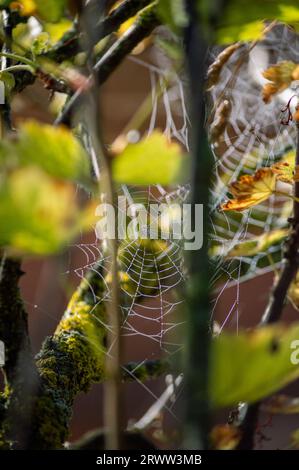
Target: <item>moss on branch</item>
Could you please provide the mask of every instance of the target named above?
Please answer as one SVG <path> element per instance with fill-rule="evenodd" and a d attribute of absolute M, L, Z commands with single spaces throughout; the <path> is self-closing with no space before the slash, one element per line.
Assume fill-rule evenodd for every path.
<path fill-rule="evenodd" d="M 82 281 L 72 297 L 66 311 L 61 320 L 53 336 L 46 339 L 37 358 L 37 365 L 41 380 L 40 387 L 35 407 L 33 433 L 29 447 L 35 449 L 60 449 L 67 438 L 74 399 L 78 393 L 87 391 L 93 383 L 100 382 L 105 379 L 104 365 L 105 365 L 107 327 L 106 322 L 106 302 L 100 299 L 105 299 L 106 286 L 102 276 L 99 272 L 101 265 L 89 272 L 86 278 Z M 168 362 L 161 360 L 155 361 L 146 361 L 140 365 L 133 363 L 127 364 L 123 369 L 123 379 L 144 381 L 150 378 L 156 378 L 166 372 L 169 366 Z"/>
<path fill-rule="evenodd" d="M 73 295 L 65 313 L 53 336 L 46 339 L 37 358 L 37 365 L 40 375 L 41 382 L 34 413 L 34 430 L 29 447 L 37 449 L 54 449 L 61 448 L 68 435 L 68 431 L 74 397 L 80 392 L 88 390 L 92 383 L 100 381 L 103 377 L 105 350 L 106 327 L 105 322 L 105 303 L 98 301 L 103 297 L 104 287 L 102 279 L 96 271 L 91 271 L 81 283 Z"/>

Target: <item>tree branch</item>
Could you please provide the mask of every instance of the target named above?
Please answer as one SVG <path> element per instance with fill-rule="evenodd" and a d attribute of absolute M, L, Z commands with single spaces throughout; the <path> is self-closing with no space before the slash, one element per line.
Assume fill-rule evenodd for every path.
<path fill-rule="evenodd" d="M 93 33 L 95 37 L 95 44 L 112 33 L 118 30 L 122 23 L 135 15 L 145 7 L 149 5 L 154 0 L 126 0 L 117 7 L 105 18 L 97 23 Z M 69 59 L 81 51 L 82 33 L 81 34 L 75 26 L 75 28 L 67 32 L 57 44 L 43 55 L 43 56 L 59 63 Z"/>
<path fill-rule="evenodd" d="M 67 308 L 53 336 L 46 339 L 37 358 L 37 366 L 41 378 L 41 382 L 33 415 L 33 432 L 28 448 L 37 449 L 54 449 L 61 448 L 67 437 L 74 399 L 78 393 L 87 391 L 93 383 L 106 380 L 105 363 L 107 351 L 107 301 L 104 301 L 107 287 L 101 274 L 102 266 L 100 265 L 93 268 L 81 282 L 73 295 Z M 130 363 L 122 367 L 122 380 L 137 380 L 144 381 L 152 378 L 156 378 L 167 370 L 168 364 L 166 360 L 146 361 L 140 365 Z"/>
<path fill-rule="evenodd" d="M 117 67 L 130 52 L 145 38 L 150 35 L 154 28 L 159 25 L 159 21 L 155 13 L 154 7 L 150 7 L 141 13 L 132 27 L 110 47 L 110 48 L 99 60 L 94 66 L 94 70 L 97 75 L 97 85 L 102 85 L 109 77 Z M 84 91 L 80 89 L 69 100 L 61 114 L 55 121 L 55 125 L 64 124 L 69 125 L 73 113 L 76 107 L 80 105 L 85 95 Z M 92 82 L 92 78 L 90 77 L 90 82 Z"/>
<path fill-rule="evenodd" d="M 28 329 L 27 314 L 22 301 L 18 284 L 22 273 L 20 260 L 7 257 L 2 252 L 0 272 L 0 338 L 5 344 L 5 364 L 3 368 L 5 376 L 5 392 L 1 399 L 2 404 L 1 421 L 1 442 L 0 447 L 10 445 L 7 443 L 16 442 L 14 448 L 25 448 L 30 430 L 30 418 L 33 405 L 33 397 L 37 384 L 37 373 L 31 351 Z M 12 34 L 12 25 L 9 11 L 1 11 L 4 32 L 6 41 L 1 52 L 8 53 Z M 0 106 L 1 132 L 2 138 L 7 131 L 11 131 L 10 105 L 7 101 Z M 10 65 L 9 59 L 1 57 L 1 69 L 5 68 Z"/>

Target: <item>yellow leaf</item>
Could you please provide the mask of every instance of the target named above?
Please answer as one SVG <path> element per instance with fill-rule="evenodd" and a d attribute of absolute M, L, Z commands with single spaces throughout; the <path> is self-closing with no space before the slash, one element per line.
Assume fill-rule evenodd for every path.
<path fill-rule="evenodd" d="M 249 331 L 240 331 L 238 335 L 225 332 L 212 341 L 211 357 L 210 394 L 212 405 L 216 407 L 224 407 L 231 406 L 240 402 L 255 402 L 274 393 L 299 377 L 299 366 L 292 359 L 292 352 L 295 353 L 296 359 L 298 354 L 292 345 L 299 339 L 299 324 L 295 323 L 290 326 L 280 324 L 268 326 Z"/>
<path fill-rule="evenodd" d="M 276 176 L 277 180 L 287 183 L 291 184 L 299 180 L 299 170 L 298 166 L 295 166 L 295 153 L 292 149 L 291 151 L 287 152 L 281 161 L 278 162 L 271 166 L 272 169 Z"/>
<path fill-rule="evenodd" d="M 270 83 L 265 84 L 262 91 L 263 100 L 266 103 L 270 102 L 274 94 L 279 93 L 286 89 L 290 85 L 293 80 L 297 80 L 299 77 L 299 65 L 291 61 L 281 61 L 275 65 L 270 67 L 265 71 L 263 73 L 264 78 L 270 81 Z"/>
<path fill-rule="evenodd" d="M 220 206 L 221 210 L 225 211 L 230 210 L 241 211 L 256 205 L 269 198 L 275 191 L 276 177 L 271 168 L 261 168 L 253 175 L 244 175 L 239 178 L 239 180 L 230 184 L 229 189 L 230 193 L 235 197 Z"/>
<path fill-rule="evenodd" d="M 277 229 L 263 234 L 258 237 L 255 237 L 241 242 L 236 244 L 233 248 L 228 249 L 223 248 L 223 246 L 219 247 L 215 247 L 212 253 L 214 256 L 218 254 L 219 255 L 224 253 L 226 258 L 241 257 L 245 256 L 246 257 L 254 256 L 260 253 L 264 253 L 271 247 L 282 242 L 287 236 L 290 230 L 287 229 Z"/>
<path fill-rule="evenodd" d="M 278 180 L 287 183 L 293 183 L 294 181 L 294 165 L 293 167 L 290 163 L 283 161 L 277 163 L 272 166 L 272 169 Z"/>
<path fill-rule="evenodd" d="M 149 137 L 145 138 L 134 144 L 128 144 L 119 155 L 113 158 L 112 163 L 112 168 L 114 180 L 118 183 L 125 184 L 129 184 L 148 185 L 157 183 L 166 185 L 175 184 L 185 177 L 184 170 L 188 169 L 189 159 L 184 155 L 182 155 L 181 148 L 176 142 L 169 141 L 167 137 L 161 132 L 156 130 Z M 112 146 L 114 151 L 123 147 L 120 141 L 117 145 Z"/>

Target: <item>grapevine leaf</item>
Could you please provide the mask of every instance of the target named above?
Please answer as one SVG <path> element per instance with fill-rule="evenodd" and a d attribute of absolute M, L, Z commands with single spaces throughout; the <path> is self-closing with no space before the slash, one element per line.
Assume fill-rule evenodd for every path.
<path fill-rule="evenodd" d="M 297 0 L 269 0 L 265 1 L 255 0 L 249 2 L 246 0 L 230 0 L 220 18 L 220 22 L 217 34 L 217 39 L 219 43 L 225 44 L 237 41 L 248 41 L 260 39 L 263 33 L 265 20 L 274 20 L 283 22 L 298 28 L 299 16 L 299 8 Z M 203 0 L 198 0 L 200 4 Z"/>
<path fill-rule="evenodd" d="M 256 205 L 269 198 L 275 191 L 276 181 L 276 177 L 271 168 L 261 168 L 253 175 L 244 175 L 239 178 L 239 180 L 234 182 L 229 185 L 229 191 L 234 197 L 234 198 L 221 205 L 221 210 L 225 211 L 230 210 L 241 211 Z"/>
<path fill-rule="evenodd" d="M 63 127 L 55 128 L 46 124 L 41 124 L 35 121 L 28 121 L 21 126 L 18 139 L 17 141 L 6 141 L 1 143 L 0 150 L 0 159 L 3 158 L 8 165 L 15 164 L 15 166 L 20 165 L 35 165 L 43 168 L 46 172 L 55 177 L 73 180 L 88 184 L 90 171 L 89 168 L 88 157 L 79 142 L 69 130 Z"/>
<path fill-rule="evenodd" d="M 285 229 L 276 229 L 269 232 L 263 234 L 259 236 L 248 240 L 242 241 L 234 245 L 233 248 L 223 247 L 222 245 L 213 247 L 212 252 L 212 256 L 223 255 L 224 252 L 226 258 L 243 257 L 249 257 L 254 256 L 260 253 L 265 253 L 272 246 L 280 244 L 285 240 L 289 233 L 289 230 Z"/>
<path fill-rule="evenodd" d="M 169 142 L 165 135 L 158 131 L 155 131 L 147 138 L 135 144 L 128 144 L 125 148 L 118 156 L 113 159 L 113 177 L 116 182 L 126 184 L 133 184 L 146 185 L 159 183 L 164 185 L 173 184 L 179 181 L 182 165 L 184 161 L 188 163 L 187 157 L 183 156 L 179 145 L 173 142 Z"/>
<path fill-rule="evenodd" d="M 240 402 L 255 402 L 277 391 L 299 377 L 299 365 L 292 361 L 292 354 L 297 355 L 294 345 L 299 337 L 299 324 L 297 323 L 289 327 L 281 325 L 268 326 L 252 331 L 237 334 L 223 333 L 214 340 L 212 351 L 212 365 L 210 386 L 212 403 L 216 407 L 222 407 L 231 406 Z"/>
<path fill-rule="evenodd" d="M 79 221 L 79 213 L 75 200 L 75 188 L 70 184 L 55 180 L 37 167 L 29 167 L 16 169 L 1 179 L 0 190 L 0 219 L 5 222 L 1 224 L 0 239 L 0 244 L 20 253 L 48 254 L 56 251 L 75 235 L 75 229 Z"/>
<path fill-rule="evenodd" d="M 266 83 L 263 88 L 262 93 L 263 99 L 265 103 L 269 103 L 273 95 L 281 92 L 286 89 L 290 85 L 293 80 L 298 80 L 299 76 L 299 65 L 291 61 L 282 61 L 277 64 L 268 68 L 263 74 L 264 78 L 270 81 L 270 83 Z"/>

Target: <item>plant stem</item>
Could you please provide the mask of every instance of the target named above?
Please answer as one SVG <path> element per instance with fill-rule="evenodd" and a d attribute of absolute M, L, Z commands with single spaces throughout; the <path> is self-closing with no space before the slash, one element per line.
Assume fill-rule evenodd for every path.
<path fill-rule="evenodd" d="M 185 448 L 190 449 L 207 449 L 210 424 L 209 386 L 210 342 L 210 265 L 208 253 L 209 215 L 209 202 L 210 184 L 212 176 L 213 160 L 208 145 L 204 127 L 204 65 L 207 52 L 207 46 L 199 29 L 199 20 L 196 5 L 192 0 L 185 0 L 186 10 L 188 17 L 188 24 L 185 35 L 186 54 L 190 83 L 191 123 L 192 140 L 191 145 L 192 151 L 192 171 L 191 202 L 193 212 L 196 204 L 202 204 L 204 209 L 203 232 L 203 245 L 201 249 L 192 252 L 189 258 L 189 267 L 190 277 L 187 288 L 187 315 L 186 322 L 187 328 L 185 340 L 186 347 L 185 356 L 186 397 L 185 402 Z"/>
<path fill-rule="evenodd" d="M 23 56 L 13 53 L 6 52 L 2 52 L 1 51 L 0 56 L 8 58 L 12 60 L 18 61 L 30 66 L 33 70 L 34 69 L 36 68 L 36 64 L 31 60 Z"/>
<path fill-rule="evenodd" d="M 10 72 L 23 71 L 27 71 L 33 74 L 34 74 L 35 71 L 31 66 L 23 64 L 16 64 L 18 65 L 13 65 L 8 67 L 3 70 L 3 72 Z"/>

